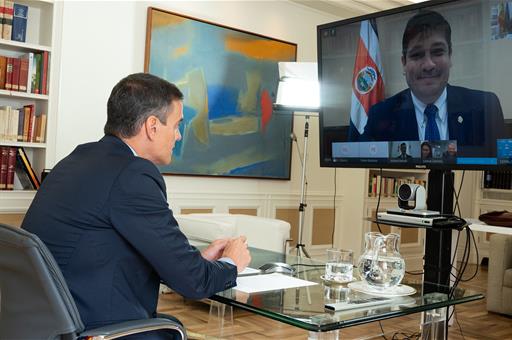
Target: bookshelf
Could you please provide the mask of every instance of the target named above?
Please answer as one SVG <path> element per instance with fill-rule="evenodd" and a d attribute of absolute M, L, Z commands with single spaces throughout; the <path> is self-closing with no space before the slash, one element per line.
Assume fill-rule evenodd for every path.
<path fill-rule="evenodd" d="M 509 171 L 494 171 L 493 176 L 495 176 L 493 180 L 486 183 L 485 178 L 486 171 L 479 171 L 474 173 L 473 186 L 475 189 L 475 194 L 473 208 L 473 217 L 477 218 L 482 214 L 494 211 L 504 211 L 502 210 L 512 211 L 512 188 L 510 188 L 511 175 Z M 475 236 L 479 252 L 480 260 L 484 257 L 488 257 L 489 255 L 490 236 L 494 233 L 488 232 L 475 232 Z M 476 262 L 476 257 L 472 259 L 472 262 Z M 505 189 L 506 186 L 510 189 Z"/>
<path fill-rule="evenodd" d="M 34 93 L 22 91 L 16 91 L 4 88 L 0 89 L 0 107 L 8 106 L 15 110 L 33 104 L 35 114 L 40 116 L 43 112 L 46 116 L 46 125 L 42 131 L 40 140 L 27 141 L 13 140 L 0 134 L 0 145 L 15 148 L 22 147 L 34 170 L 39 180 L 43 169 L 53 167 L 55 147 L 55 130 L 57 110 L 59 61 L 60 57 L 61 26 L 62 22 L 62 3 L 46 0 L 15 0 L 14 3 L 28 6 L 28 13 L 25 42 L 16 41 L 4 39 L 0 39 L 0 55 L 12 58 L 19 58 L 27 53 L 40 54 L 46 53 L 48 57 L 46 77 L 46 91 L 44 95 L 41 87 L 39 93 Z M 0 212 L 24 211 L 33 197 L 35 190 L 24 190 L 16 176 L 14 190 L 0 190 Z"/>
<path fill-rule="evenodd" d="M 406 267 L 407 271 L 421 271 L 423 267 L 423 262 L 425 235 L 425 229 L 421 228 L 403 228 L 381 224 L 380 228 L 383 234 L 396 233 L 401 236 L 400 243 L 400 252 L 406 263 Z M 410 170 L 382 169 L 382 190 L 379 211 L 385 211 L 389 208 L 397 208 L 397 200 L 396 191 L 399 185 L 405 183 L 416 183 L 426 186 L 428 176 L 428 172 L 424 170 Z M 376 169 L 369 169 L 367 173 L 365 186 L 366 192 L 364 211 L 367 218 L 375 219 L 377 211 L 379 182 L 380 178 L 380 170 Z M 378 232 L 380 227 L 375 223 L 370 221 L 366 221 L 363 232 Z"/>

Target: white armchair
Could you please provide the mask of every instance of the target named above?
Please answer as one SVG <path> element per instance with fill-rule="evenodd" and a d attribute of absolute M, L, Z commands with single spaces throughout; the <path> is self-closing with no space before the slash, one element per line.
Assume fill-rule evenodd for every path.
<path fill-rule="evenodd" d="M 216 239 L 226 237 L 233 237 L 241 235 L 246 235 L 249 246 L 273 251 L 282 253 L 286 252 L 287 242 L 290 237 L 290 223 L 281 220 L 248 215 L 236 214 L 226 214 L 216 213 L 202 214 L 179 214 L 174 216 L 178 222 L 180 228 L 185 235 L 192 240 L 198 240 L 210 242 Z"/>
<path fill-rule="evenodd" d="M 287 254 L 287 247 L 290 236 L 290 223 L 281 220 L 240 214 L 226 214 L 218 213 L 198 214 L 178 214 L 174 215 L 179 225 L 181 230 L 189 239 L 192 245 L 194 240 L 209 242 L 219 238 L 234 237 L 241 235 L 246 235 L 249 246 L 257 248 L 278 252 L 283 254 Z M 163 285 L 160 285 L 160 293 L 167 293 L 171 290 Z"/>

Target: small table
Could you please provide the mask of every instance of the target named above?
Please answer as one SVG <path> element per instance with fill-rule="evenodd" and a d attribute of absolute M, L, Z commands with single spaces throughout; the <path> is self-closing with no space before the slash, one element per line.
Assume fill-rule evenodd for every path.
<path fill-rule="evenodd" d="M 470 218 L 465 220 L 469 223 L 469 225 L 470 229 L 474 231 L 495 233 L 499 234 L 512 235 L 512 227 L 505 227 L 499 226 L 489 225 L 484 222 L 477 219 Z"/>
<path fill-rule="evenodd" d="M 407 306 L 395 306 L 383 305 L 338 312 L 329 312 L 324 309 L 324 304 L 339 301 L 338 299 L 366 296 L 365 294 L 355 292 L 342 285 L 331 285 L 324 283 L 320 276 L 324 274 L 324 263 L 316 260 L 277 253 L 260 249 L 250 248 L 252 260 L 250 267 L 255 268 L 269 262 L 285 262 L 297 268 L 296 277 L 319 283 L 313 286 L 287 289 L 249 294 L 239 292 L 234 288 L 216 294 L 210 298 L 226 305 L 233 306 L 279 321 L 313 332 L 325 332 L 336 331 L 332 338 L 338 338 L 337 330 L 356 325 L 422 312 L 435 310 L 433 323 L 438 327 L 440 322 L 444 324 L 446 320 L 445 307 L 482 299 L 483 294 L 456 287 L 452 296 L 448 294 L 450 287 L 426 283 L 408 284 L 418 291 L 411 296 L 415 302 Z M 429 322 L 424 320 L 423 325 Z"/>

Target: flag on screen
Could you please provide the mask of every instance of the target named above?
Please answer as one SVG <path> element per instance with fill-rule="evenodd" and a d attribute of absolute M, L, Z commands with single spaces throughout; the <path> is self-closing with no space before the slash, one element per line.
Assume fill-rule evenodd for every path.
<path fill-rule="evenodd" d="M 368 119 L 368 112 L 372 105 L 384 99 L 384 89 L 383 72 L 381 63 L 379 45 L 375 19 L 362 21 L 353 75 L 351 106 L 351 125 L 356 129 L 359 134 L 362 134 Z"/>

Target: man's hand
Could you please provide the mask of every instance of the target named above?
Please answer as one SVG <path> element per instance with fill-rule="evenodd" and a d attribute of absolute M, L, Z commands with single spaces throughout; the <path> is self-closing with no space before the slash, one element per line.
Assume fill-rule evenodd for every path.
<path fill-rule="evenodd" d="M 230 239 L 225 238 L 227 239 L 219 239 L 215 240 L 206 248 L 201 251 L 201 254 L 203 258 L 210 261 L 214 261 L 219 259 L 223 253 L 226 246 L 230 240 Z"/>
<path fill-rule="evenodd" d="M 227 257 L 231 258 L 237 267 L 238 273 L 242 272 L 247 266 L 251 262 L 251 257 L 249 252 L 247 248 L 247 241 L 245 236 L 240 236 L 240 237 L 229 240 L 224 249 L 223 253 L 221 257 Z"/>

